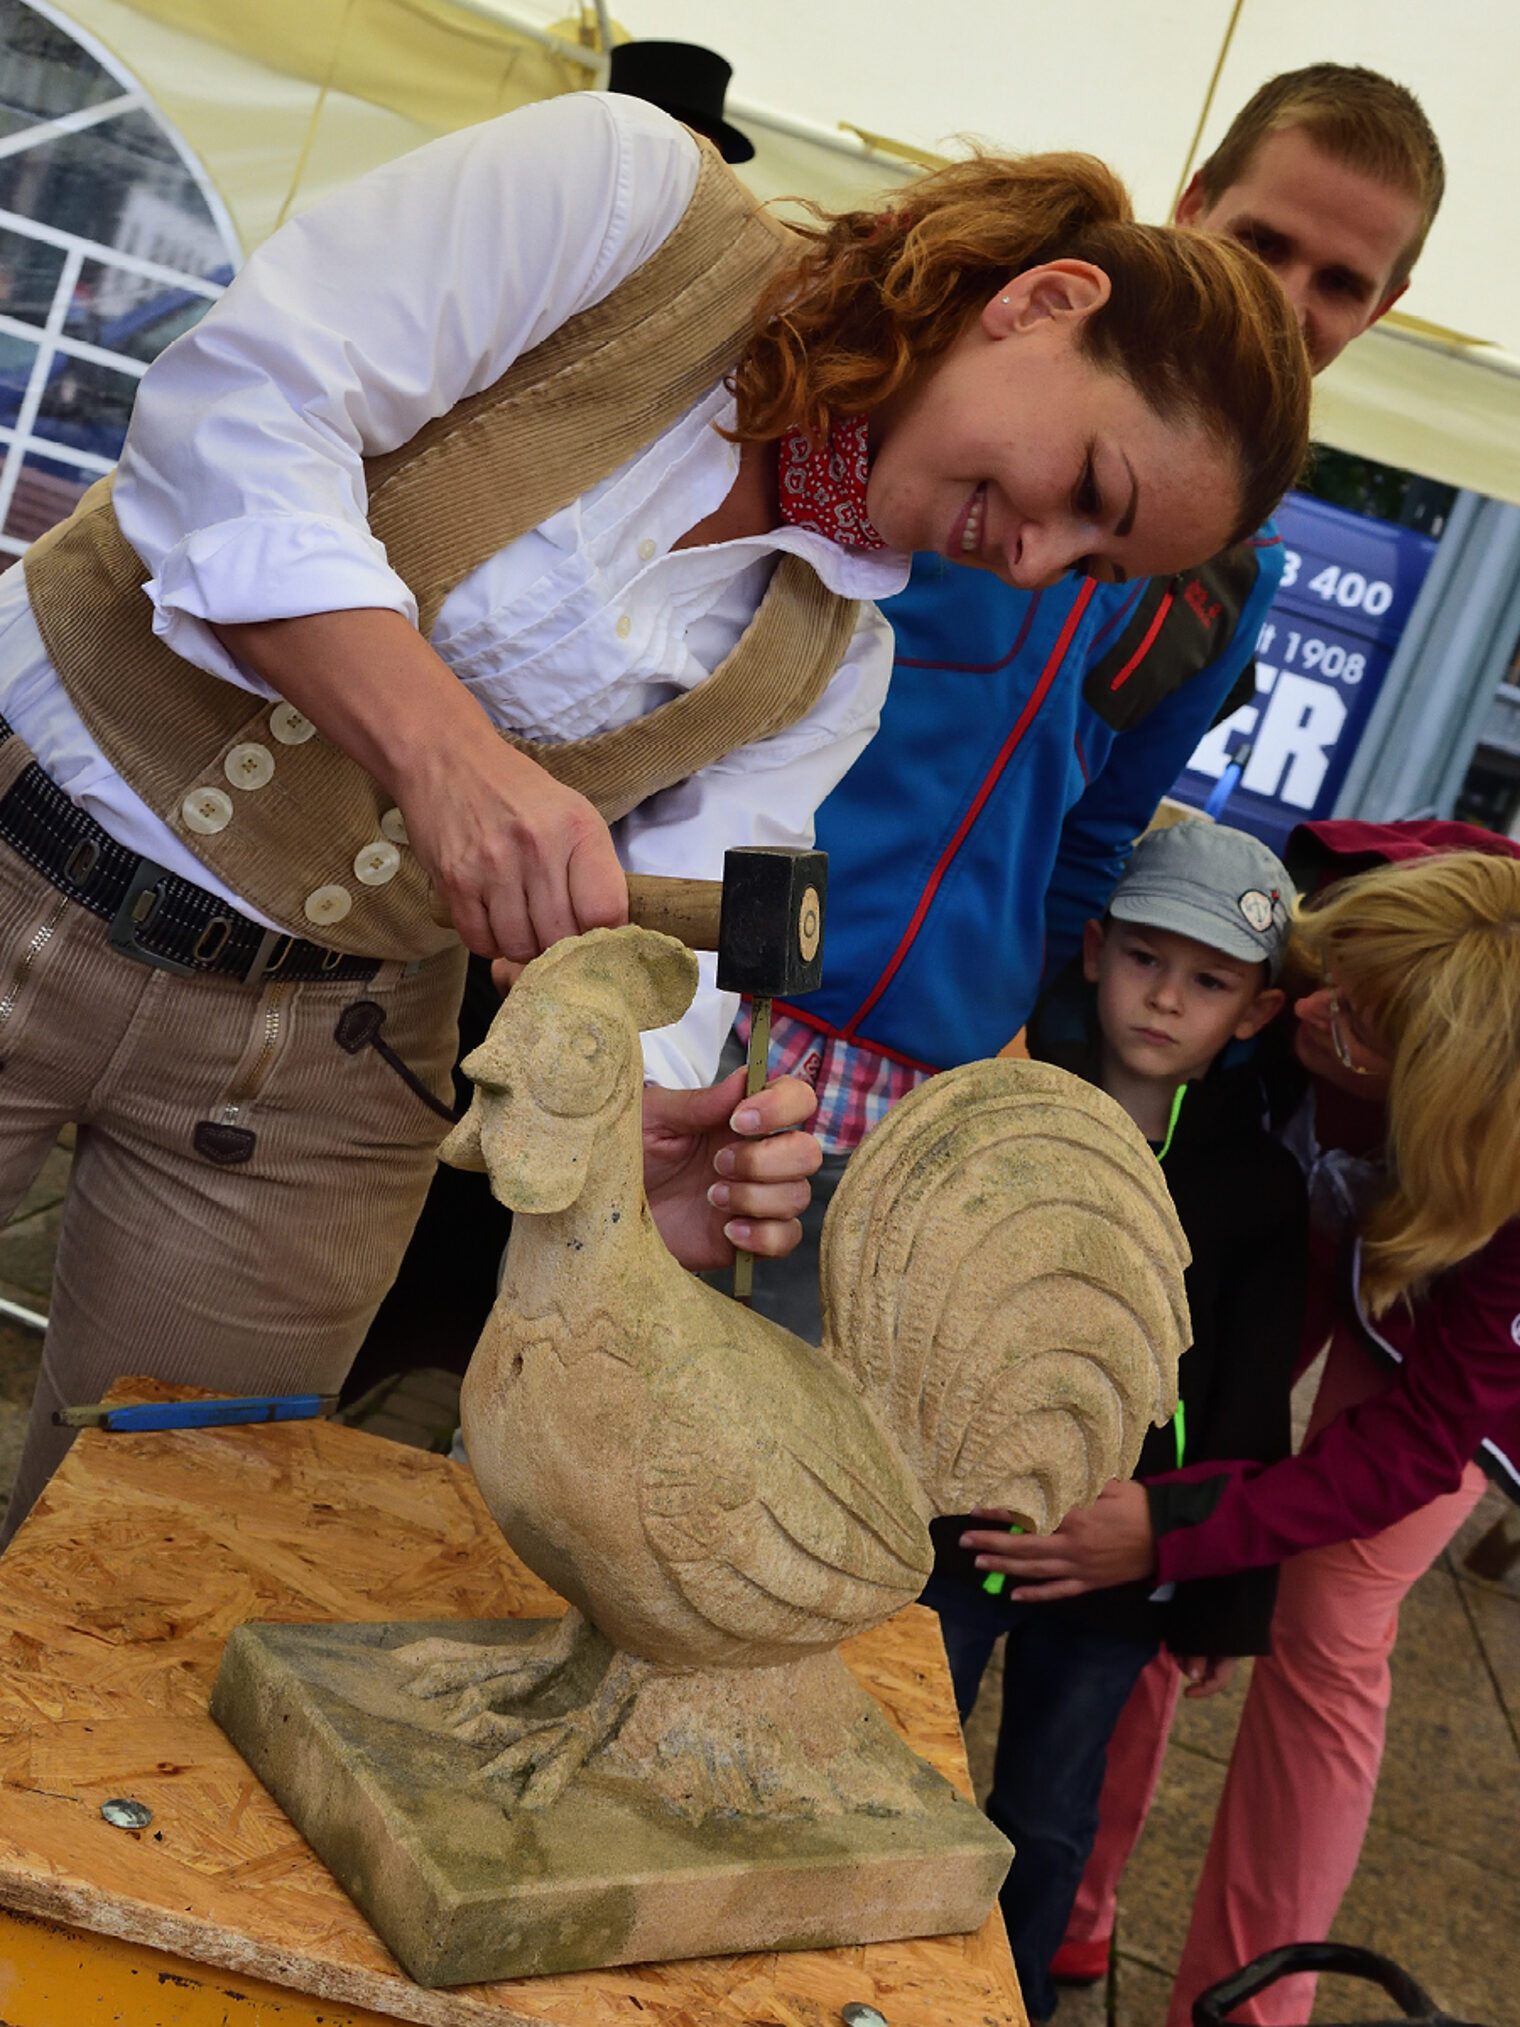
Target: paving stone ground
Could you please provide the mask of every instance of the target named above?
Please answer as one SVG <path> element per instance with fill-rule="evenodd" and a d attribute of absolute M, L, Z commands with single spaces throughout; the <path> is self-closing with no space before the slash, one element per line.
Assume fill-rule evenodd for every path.
<path fill-rule="evenodd" d="M 1483 1581 L 1464 1566 L 1469 1549 L 1513 1508 L 1491 1491 L 1447 1554 L 1414 1589 L 1403 1610 L 1382 1780 L 1362 1863 L 1337 1923 L 1337 1938 L 1371 1945 L 1405 1964 L 1456 2019 L 1489 2027 L 1520 2027 L 1520 1560 L 1495 1581 Z M 1204 1703 L 1182 1704 L 1151 1819 L 1124 1883 L 1114 1970 L 1108 1985 L 1062 1993 L 1056 2027 L 1162 2027 L 1192 1893 L 1244 1696 L 1245 1670 L 1227 1693 Z M 0 1299 L 45 1311 L 70 1154 L 61 1146 L 0 1236 Z M 344 1418 L 418 1447 L 446 1447 L 458 1381 L 425 1370 L 358 1403 Z M 40 1351 L 39 1336 L 0 1317 L 0 1505 L 10 1484 Z M 1000 1659 L 994 1660 L 966 1733 L 973 1772 L 983 1795 L 990 1772 L 1001 1690 Z M 1324 1982 L 1314 2021 L 1346 2023 L 1386 2014 L 1364 1987 Z"/>

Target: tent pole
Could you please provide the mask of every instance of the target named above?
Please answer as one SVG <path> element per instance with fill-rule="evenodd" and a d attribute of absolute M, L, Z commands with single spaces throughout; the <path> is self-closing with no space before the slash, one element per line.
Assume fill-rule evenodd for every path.
<path fill-rule="evenodd" d="M 514 9 L 491 0 L 452 0 L 460 9 L 509 28 L 515 33 L 551 51 L 558 57 L 592 71 L 605 71 L 607 63 L 606 49 L 610 49 L 610 22 L 605 0 L 595 0 L 600 35 L 604 38 L 604 49 L 593 51 L 551 34 L 526 20 Z"/>
<path fill-rule="evenodd" d="M 1234 0 L 1233 7 L 1174 196 L 1170 215 L 1174 215 L 1188 184 L 1193 166 L 1243 6 L 1243 0 Z"/>

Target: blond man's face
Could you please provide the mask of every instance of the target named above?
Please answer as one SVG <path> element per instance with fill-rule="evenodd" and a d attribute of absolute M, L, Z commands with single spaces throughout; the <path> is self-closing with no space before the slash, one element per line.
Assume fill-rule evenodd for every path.
<path fill-rule="evenodd" d="M 1319 373 L 1396 301 L 1407 284 L 1394 282 L 1399 261 L 1419 230 L 1422 212 L 1415 197 L 1338 161 L 1301 128 L 1271 134 L 1256 150 L 1243 176 L 1210 205 L 1196 177 L 1177 207 L 1177 223 L 1230 237 L 1258 255 L 1276 274 L 1297 312 L 1313 370 Z"/>

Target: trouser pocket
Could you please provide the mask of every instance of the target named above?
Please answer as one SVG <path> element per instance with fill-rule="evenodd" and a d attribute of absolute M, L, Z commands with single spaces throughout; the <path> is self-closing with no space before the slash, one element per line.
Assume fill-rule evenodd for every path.
<path fill-rule="evenodd" d="M 382 1033 L 387 1017 L 385 1009 L 374 1000 L 360 999 L 342 1009 L 334 1029 L 334 1038 L 340 1048 L 350 1055 L 357 1055 L 366 1048 L 372 1049 L 381 1059 L 430 1110 L 453 1126 L 461 1114 L 437 1097 L 384 1038 Z"/>
<path fill-rule="evenodd" d="M 446 1081 L 456 1053 L 456 1019 L 461 964 L 447 955 L 418 974 L 395 976 L 400 967 L 388 967 L 366 989 L 319 981 L 271 982 L 256 992 L 231 986 L 205 991 L 209 1009 L 231 1042 L 231 1066 L 212 1106 L 198 1101 L 185 1128 L 199 1158 L 225 1168 L 249 1164 L 272 1173 L 309 1133 L 362 1159 L 386 1159 L 385 1149 L 433 1147 L 454 1119 Z"/>

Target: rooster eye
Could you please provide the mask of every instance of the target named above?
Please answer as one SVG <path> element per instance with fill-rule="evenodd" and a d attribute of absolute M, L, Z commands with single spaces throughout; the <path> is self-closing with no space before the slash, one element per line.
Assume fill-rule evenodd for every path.
<path fill-rule="evenodd" d="M 530 1051 L 527 1068 L 528 1083 L 536 1102 L 546 1111 L 560 1117 L 585 1117 L 598 1111 L 611 1095 L 622 1059 L 597 1021 L 584 1020 L 565 1027 L 557 1026 L 540 1035 Z"/>

